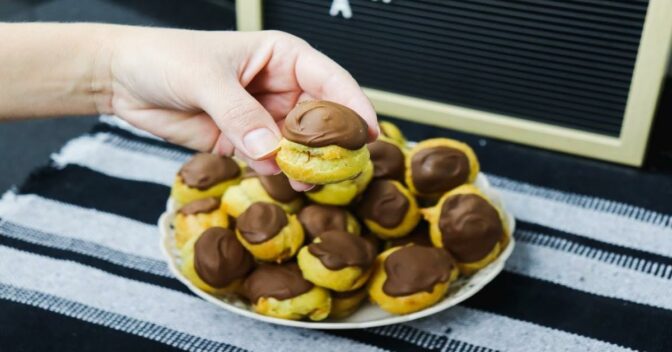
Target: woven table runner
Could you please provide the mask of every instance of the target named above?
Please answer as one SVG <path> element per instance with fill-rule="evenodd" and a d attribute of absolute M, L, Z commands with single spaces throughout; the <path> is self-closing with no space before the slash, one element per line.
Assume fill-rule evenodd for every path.
<path fill-rule="evenodd" d="M 313 331 L 269 325 L 223 311 L 193 295 L 170 274 L 160 252 L 157 219 L 163 211 L 175 173 L 192 152 L 164 142 L 131 127 L 114 117 L 103 117 L 91 133 L 72 140 L 53 156 L 50 165 L 35 171 L 23 185 L 6 193 L 0 201 L 0 350 L 42 351 L 46 350 L 89 351 L 169 350 L 212 351 L 531 351 L 557 350 L 578 351 L 609 351 L 632 350 L 672 351 L 672 209 L 668 188 L 657 189 L 649 183 L 638 184 L 638 175 L 611 177 L 606 170 L 569 170 L 566 164 L 562 172 L 587 173 L 571 182 L 556 175 L 529 171 L 553 166 L 507 158 L 506 151 L 482 166 L 517 219 L 516 248 L 503 273 L 477 295 L 462 304 L 434 316 L 404 324 L 363 330 Z"/>

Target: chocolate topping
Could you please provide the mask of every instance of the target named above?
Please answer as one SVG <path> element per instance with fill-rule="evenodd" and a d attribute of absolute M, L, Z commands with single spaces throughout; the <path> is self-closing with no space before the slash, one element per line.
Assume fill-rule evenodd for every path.
<path fill-rule="evenodd" d="M 278 205 L 270 203 L 258 202 L 248 207 L 236 220 L 236 228 L 247 242 L 254 244 L 262 243 L 269 240 L 277 235 L 288 223 L 287 215 Z"/>
<path fill-rule="evenodd" d="M 291 186 L 287 177 L 285 174 L 281 173 L 281 174 L 269 176 L 260 176 L 259 179 L 261 184 L 268 194 L 272 198 L 280 202 L 289 202 L 299 197 L 300 193 L 295 191 Z"/>
<path fill-rule="evenodd" d="M 199 237 L 194 246 L 194 263 L 195 271 L 202 280 L 211 286 L 218 288 L 225 287 L 237 279 L 243 278 L 253 267 L 254 261 L 252 256 L 242 245 L 231 230 L 219 227 L 212 227 L 207 230 Z"/>
<path fill-rule="evenodd" d="M 343 209 L 333 206 L 315 204 L 304 207 L 298 214 L 298 220 L 303 226 L 307 237 L 311 241 L 325 232 L 332 230 L 347 231 L 347 212 Z"/>
<path fill-rule="evenodd" d="M 406 196 L 399 191 L 394 182 L 387 180 L 375 180 L 367 189 L 358 208 L 360 215 L 364 218 L 373 221 L 386 228 L 393 228 L 397 226 L 401 223 L 409 208 L 410 204 Z"/>
<path fill-rule="evenodd" d="M 281 300 L 292 298 L 300 295 L 308 291 L 313 288 L 313 284 L 304 279 L 298 266 L 296 263 L 288 263 L 280 265 L 262 264 L 248 277 L 244 284 L 244 291 L 247 298 L 253 303 L 257 303 L 260 297 L 272 297 Z"/>
<path fill-rule="evenodd" d="M 460 194 L 447 198 L 442 205 L 438 224 L 444 246 L 459 262 L 473 262 L 484 258 L 502 238 L 504 232 L 502 222 L 496 209 L 484 199 L 474 194 Z"/>
<path fill-rule="evenodd" d="M 306 101 L 298 104 L 287 116 L 282 130 L 283 136 L 291 141 L 311 147 L 323 147 L 329 145 L 335 145 L 352 150 L 356 150 L 364 146 L 368 138 L 368 127 L 365 121 L 354 111 L 342 105 L 327 101 Z"/>
<path fill-rule="evenodd" d="M 453 263 L 452 259 L 447 252 L 439 248 L 411 245 L 412 246 L 403 247 L 390 254 L 384 261 L 384 268 L 387 275 L 387 278 L 382 288 L 385 293 L 391 296 L 405 296 L 417 293 L 422 291 L 431 292 L 436 284 L 446 282 L 450 279 Z"/>
<path fill-rule="evenodd" d="M 193 215 L 203 213 L 209 213 L 214 211 L 220 207 L 220 199 L 216 197 L 210 197 L 190 202 L 183 206 L 177 212 L 184 215 Z"/>
<path fill-rule="evenodd" d="M 405 156 L 399 147 L 391 143 L 379 140 L 367 145 L 370 153 L 370 157 L 374 167 L 374 178 L 380 178 L 402 180 L 404 176 L 405 164 Z"/>
<path fill-rule="evenodd" d="M 183 165 L 178 174 L 187 186 L 201 190 L 205 190 L 221 182 L 235 177 L 239 175 L 241 170 L 235 161 L 229 157 L 206 153 L 197 153 L 188 162 Z"/>
<path fill-rule="evenodd" d="M 376 250 L 371 242 L 358 236 L 342 231 L 331 231 L 323 233 L 319 238 L 319 241 L 308 245 L 308 251 L 320 260 L 325 267 L 331 270 L 339 270 L 347 267 L 356 266 L 366 270 L 372 265 L 376 255 Z"/>
<path fill-rule="evenodd" d="M 444 146 L 436 147 L 422 149 L 413 155 L 411 162 L 412 181 L 416 189 L 423 193 L 436 193 L 445 192 L 467 182 L 470 172 L 469 160 L 465 154 L 460 150 Z"/>
<path fill-rule="evenodd" d="M 415 244 L 415 245 L 431 247 L 433 246 L 430 239 L 428 226 L 425 222 L 421 222 L 411 233 L 406 236 L 400 238 L 390 239 L 389 243 L 391 247 L 404 246 L 410 244 Z"/>

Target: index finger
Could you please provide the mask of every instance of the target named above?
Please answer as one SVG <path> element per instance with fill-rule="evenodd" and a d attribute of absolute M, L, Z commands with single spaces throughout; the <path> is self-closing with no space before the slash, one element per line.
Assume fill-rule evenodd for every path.
<path fill-rule="evenodd" d="M 372 142 L 378 137 L 379 133 L 378 121 L 374 108 L 355 79 L 343 68 L 325 55 L 306 44 L 306 47 L 299 51 L 295 66 L 296 80 L 303 91 L 316 99 L 329 100 L 347 106 L 356 112 L 366 121 L 369 128 L 369 138 Z"/>

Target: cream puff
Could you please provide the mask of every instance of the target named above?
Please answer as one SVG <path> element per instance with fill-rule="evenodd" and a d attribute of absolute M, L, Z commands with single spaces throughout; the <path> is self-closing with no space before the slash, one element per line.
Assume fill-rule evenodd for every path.
<path fill-rule="evenodd" d="M 361 237 L 342 231 L 330 231 L 322 234 L 311 243 L 300 250 L 297 258 L 298 264 L 305 278 L 316 285 L 340 292 L 354 290 L 365 284 L 371 272 L 371 268 L 375 259 L 376 251 L 372 243 Z"/>
<path fill-rule="evenodd" d="M 406 161 L 406 184 L 412 193 L 421 196 L 435 199 L 447 192 L 463 184 L 474 182 L 480 170 L 478 159 L 472 149 L 466 144 L 447 138 L 436 138 L 423 141 L 412 148 Z"/>
<path fill-rule="evenodd" d="M 281 263 L 293 257 L 304 242 L 304 232 L 302 227 L 295 215 L 286 214 L 278 205 L 271 203 L 257 202 L 248 207 L 236 220 L 236 234 L 243 246 L 249 250 L 257 260 Z"/>
<path fill-rule="evenodd" d="M 196 200 L 211 197 L 221 197 L 228 187 L 236 184 L 240 181 L 241 171 L 240 167 L 232 158 L 206 153 L 197 153 L 181 167 L 177 175 L 171 190 L 171 197 L 179 204 L 186 204 Z"/>
<path fill-rule="evenodd" d="M 216 295 L 224 295 L 238 293 L 244 279 L 254 266 L 254 260 L 252 256 L 240 243 L 233 232 L 229 229 L 218 227 L 212 227 L 205 231 L 199 236 L 193 238 L 183 247 L 181 255 L 182 261 L 181 271 L 186 278 L 196 286 L 206 292 Z"/>
<path fill-rule="evenodd" d="M 209 228 L 214 227 L 222 227 L 227 228 L 229 225 L 228 217 L 224 208 L 218 197 L 210 197 L 190 202 L 178 209 L 174 219 L 175 237 L 177 248 L 182 248 L 184 244 L 192 238 L 199 235 Z"/>
<path fill-rule="evenodd" d="M 418 223 L 421 217 L 419 209 L 416 200 L 404 186 L 399 181 L 385 180 L 375 180 L 365 192 L 360 202 L 357 207 L 358 214 L 370 231 L 383 239 L 402 237 L 409 233 Z"/>
<path fill-rule="evenodd" d="M 329 291 L 321 287 L 316 286 L 304 279 L 296 263 L 287 263 L 279 265 L 262 264 L 246 280 L 244 286 L 245 295 L 251 303 L 254 311 L 260 314 L 284 319 L 297 320 L 305 318 L 315 321 L 323 320 L 329 315 L 331 308 L 331 299 Z"/>
<path fill-rule="evenodd" d="M 369 137 L 367 124 L 356 112 L 342 105 L 327 101 L 307 101 L 298 104 L 286 117 L 282 130 L 283 138 L 280 143 L 280 149 L 276 156 L 276 161 L 281 169 L 289 178 L 299 181 L 312 184 L 330 184 L 354 178 L 363 171 L 369 161 L 369 153 L 365 145 Z"/>
<path fill-rule="evenodd" d="M 508 235 L 503 213 L 477 188 L 471 185 L 463 185 L 445 194 L 434 207 L 423 210 L 423 214 L 430 224 L 430 235 L 432 242 L 436 247 L 443 248 L 454 257 L 461 272 L 466 275 L 471 274 L 495 260 L 508 241 Z"/>
<path fill-rule="evenodd" d="M 444 297 L 451 283 L 458 278 L 458 270 L 449 254 L 440 248 L 412 245 L 400 247 L 394 247 L 385 251 L 378 256 L 375 267 L 368 290 L 371 301 L 386 311 L 393 314 L 407 314 L 424 309 L 437 303 Z"/>

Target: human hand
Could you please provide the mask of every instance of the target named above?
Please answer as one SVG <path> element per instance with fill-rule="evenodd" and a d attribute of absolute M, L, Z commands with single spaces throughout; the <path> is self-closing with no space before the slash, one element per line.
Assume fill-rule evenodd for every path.
<path fill-rule="evenodd" d="M 346 70 L 299 38 L 278 31 L 248 32 L 207 32 L 182 30 L 124 27 L 117 39 L 108 45 L 112 49 L 101 51 L 109 55 L 100 60 L 109 62 L 112 91 L 111 98 L 103 103 L 102 110 L 108 110 L 136 126 L 171 142 L 202 151 L 212 151 L 225 155 L 235 155 L 245 161 L 260 174 L 275 174 L 281 172 L 273 157 L 281 137 L 280 128 L 284 118 L 298 101 L 317 99 L 329 100 L 348 106 L 360 114 L 368 122 L 370 139 L 374 140 L 379 133 L 374 109 L 356 82 Z M 293 182 L 295 188 L 306 190 L 308 186 Z"/>

